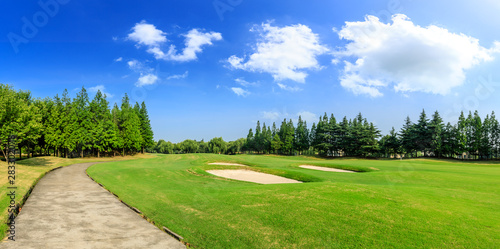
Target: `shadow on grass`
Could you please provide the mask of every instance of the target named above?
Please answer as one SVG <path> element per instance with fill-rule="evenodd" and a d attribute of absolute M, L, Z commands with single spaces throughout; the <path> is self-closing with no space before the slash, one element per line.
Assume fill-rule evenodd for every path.
<path fill-rule="evenodd" d="M 18 161 L 16 161 L 16 165 L 17 164 L 25 166 L 41 167 L 45 167 L 54 165 L 54 162 L 52 162 L 49 160 L 45 158 L 29 158 L 31 159 L 26 159 Z"/>

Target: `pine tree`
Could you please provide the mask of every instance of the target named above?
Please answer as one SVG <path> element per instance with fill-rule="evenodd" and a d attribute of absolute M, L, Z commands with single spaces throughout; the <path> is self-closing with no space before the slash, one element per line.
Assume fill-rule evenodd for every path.
<path fill-rule="evenodd" d="M 442 133 L 444 128 L 444 124 L 442 119 L 440 116 L 438 111 L 436 111 L 433 115 L 431 120 L 429 124 L 429 128 L 431 136 L 430 149 L 430 150 L 436 157 L 440 157 L 443 153 L 442 142 Z"/>
<path fill-rule="evenodd" d="M 294 148 L 296 150 L 301 154 L 301 153 L 309 148 L 309 133 L 307 128 L 307 124 L 302 119 L 300 115 L 299 117 L 297 127 L 295 131 L 295 135 Z"/>
<path fill-rule="evenodd" d="M 154 144 L 153 138 L 154 136 L 151 126 L 150 121 L 145 102 L 142 102 L 139 114 L 141 125 L 142 146 L 142 153 L 144 153 L 144 148 L 147 148 L 153 146 Z"/>
<path fill-rule="evenodd" d="M 411 121 L 409 116 L 408 115 L 402 128 L 400 132 L 400 138 L 402 146 L 402 147 L 407 155 L 410 156 L 415 149 L 415 137 L 414 139 L 415 133 L 415 129 L 414 125 Z"/>

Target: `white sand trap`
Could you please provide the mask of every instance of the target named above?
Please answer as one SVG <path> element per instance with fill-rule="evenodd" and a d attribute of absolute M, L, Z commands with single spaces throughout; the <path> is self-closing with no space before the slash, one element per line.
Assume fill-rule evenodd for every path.
<path fill-rule="evenodd" d="M 248 166 L 246 165 L 235 163 L 231 163 L 219 162 L 215 162 L 213 163 L 209 163 L 209 165 L 224 165 L 228 166 L 226 165 L 233 166 Z"/>
<path fill-rule="evenodd" d="M 334 172 L 351 173 L 356 173 L 355 171 L 345 170 L 333 168 L 326 167 L 322 167 L 310 165 L 301 165 L 298 167 L 305 168 L 315 170 L 325 171 Z"/>
<path fill-rule="evenodd" d="M 299 181 L 282 177 L 270 174 L 263 173 L 247 170 L 207 170 L 208 173 L 221 177 L 233 179 L 238 180 L 251 182 L 263 184 L 269 184 L 290 183 L 302 183 Z"/>

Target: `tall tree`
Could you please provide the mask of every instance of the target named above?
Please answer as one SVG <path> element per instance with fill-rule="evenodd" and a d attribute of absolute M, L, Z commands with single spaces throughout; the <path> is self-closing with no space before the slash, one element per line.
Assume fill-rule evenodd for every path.
<path fill-rule="evenodd" d="M 431 137 L 430 146 L 430 150 L 436 157 L 440 157 L 443 153 L 443 146 L 442 141 L 443 143 L 442 135 L 444 127 L 444 124 L 442 119 L 440 116 L 438 111 L 435 111 L 429 124 L 430 135 Z"/>
<path fill-rule="evenodd" d="M 302 120 L 301 116 L 299 114 L 299 117 L 296 130 L 295 131 L 295 136 L 294 147 L 301 155 L 301 153 L 309 148 L 309 133 L 308 131 L 306 122 Z"/>
<path fill-rule="evenodd" d="M 154 136 L 150 122 L 149 116 L 148 113 L 145 102 L 144 101 L 141 103 L 141 107 L 139 112 L 139 116 L 141 124 L 141 129 L 142 143 L 141 145 L 142 149 L 142 153 L 144 153 L 144 148 L 150 147 L 154 144 L 153 137 Z"/>

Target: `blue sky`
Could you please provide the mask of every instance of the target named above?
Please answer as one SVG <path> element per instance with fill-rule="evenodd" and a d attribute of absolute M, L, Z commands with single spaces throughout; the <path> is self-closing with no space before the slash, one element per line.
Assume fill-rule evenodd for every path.
<path fill-rule="evenodd" d="M 499 112 L 500 100 L 497 96 L 500 90 L 500 34 L 498 30 L 500 3 L 494 0 L 466 1 L 391 0 L 379 1 L 260 1 L 254 0 L 176 1 L 101 1 L 51 0 L 31 1 L 0 1 L 0 82 L 13 85 L 17 89 L 30 90 L 35 97 L 55 96 L 67 88 L 73 97 L 83 85 L 89 90 L 102 89 L 111 103 L 119 102 L 126 92 L 133 101 L 146 102 L 156 139 L 163 139 L 178 142 L 185 139 L 208 140 L 219 135 L 228 141 L 245 136 L 258 120 L 267 124 L 280 123 L 285 117 L 297 120 L 298 114 L 307 119 L 309 128 L 323 112 L 333 113 L 339 120 L 344 116 L 351 118 L 360 112 L 387 134 L 392 126 L 399 130 L 407 114 L 415 121 L 423 108 L 429 115 L 437 109 L 446 121 L 454 122 L 460 111 L 477 110 L 484 116 L 492 111 Z"/>

